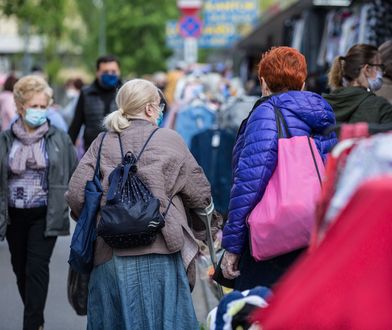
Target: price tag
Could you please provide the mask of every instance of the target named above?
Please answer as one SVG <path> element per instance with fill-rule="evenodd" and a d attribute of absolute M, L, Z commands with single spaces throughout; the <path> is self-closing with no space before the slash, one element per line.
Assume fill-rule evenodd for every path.
<path fill-rule="evenodd" d="M 214 134 L 212 138 L 211 145 L 211 146 L 215 148 L 219 147 L 220 143 L 220 134 L 218 133 L 216 134 Z"/>

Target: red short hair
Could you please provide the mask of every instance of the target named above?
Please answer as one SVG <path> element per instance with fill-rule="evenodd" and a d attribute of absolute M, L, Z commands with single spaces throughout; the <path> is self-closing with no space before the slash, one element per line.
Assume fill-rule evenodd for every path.
<path fill-rule="evenodd" d="M 276 47 L 264 53 L 259 63 L 259 79 L 264 78 L 271 92 L 279 92 L 291 90 L 301 90 L 307 76 L 307 66 L 305 57 L 300 52 L 293 48 L 287 47 Z"/>

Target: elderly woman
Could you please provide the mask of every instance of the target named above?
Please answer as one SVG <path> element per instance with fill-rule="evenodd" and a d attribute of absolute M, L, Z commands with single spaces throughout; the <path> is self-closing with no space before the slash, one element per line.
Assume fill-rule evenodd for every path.
<path fill-rule="evenodd" d="M 192 302 L 190 289 L 195 283 L 195 258 L 198 252 L 198 246 L 194 234 L 203 240 L 203 224 L 195 220 L 191 225 L 187 223 L 186 209 L 206 208 L 211 200 L 210 186 L 203 172 L 178 134 L 170 129 L 161 128 L 152 137 L 137 163 L 137 175 L 160 202 L 162 212 L 167 210 L 165 218 L 165 225 L 158 234 L 156 239 L 151 245 L 120 249 L 113 249 L 106 244 L 102 237 L 98 236 L 95 247 L 95 265 L 90 276 L 88 303 L 88 329 L 199 329 Z M 109 176 L 122 159 L 119 141 L 120 135 L 124 151 L 138 155 L 146 141 L 161 121 L 164 104 L 157 88 L 151 82 L 140 79 L 134 79 L 123 85 L 116 96 L 118 110 L 108 115 L 104 122 L 108 132 L 102 141 L 102 133 L 95 140 L 79 164 L 71 179 L 67 198 L 73 214 L 78 218 L 84 202 L 84 188 L 87 180 L 92 180 L 101 141 L 100 166 L 102 178 L 103 194 L 101 205 L 105 205 L 109 182 Z"/>
<path fill-rule="evenodd" d="M 69 226 L 68 209 L 64 196 L 69 180 L 76 165 L 76 156 L 72 143 L 67 134 L 52 127 L 46 117 L 47 109 L 52 99 L 52 90 L 48 85 L 45 80 L 37 76 L 27 76 L 22 78 L 15 84 L 13 92 L 19 118 L 12 125 L 10 129 L 0 134 L 0 240 L 6 238 L 8 242 L 13 270 L 16 276 L 18 289 L 24 305 L 23 329 L 42 330 L 44 322 L 44 308 L 48 290 L 49 278 L 49 263 L 55 244 L 57 235 L 69 235 Z"/>
<path fill-rule="evenodd" d="M 259 285 L 271 287 L 299 255 L 302 250 L 298 250 L 264 261 L 257 261 L 252 257 L 249 246 L 249 234 L 246 220 L 251 211 L 262 198 L 268 183 L 276 167 L 277 162 L 278 134 L 275 118 L 274 107 L 280 109 L 292 136 L 313 136 L 319 152 L 324 159 L 336 141 L 335 135 L 324 137 L 323 132 L 327 127 L 335 123 L 333 111 L 327 102 L 319 95 L 304 91 L 307 68 L 306 61 L 303 55 L 293 48 L 285 47 L 277 47 L 264 54 L 259 64 L 259 79 L 263 96 L 256 104 L 254 109 L 240 127 L 233 153 L 233 170 L 234 176 L 230 199 L 228 219 L 224 228 L 222 245 L 226 250 L 222 262 L 222 272 L 226 278 L 235 279 L 235 288 L 239 290 L 250 289 Z"/>
<path fill-rule="evenodd" d="M 329 75 L 329 82 L 332 92 L 327 95 L 323 95 L 333 108 L 338 122 L 347 123 L 353 123 L 362 122 L 379 124 L 392 123 L 392 106 L 387 100 L 374 94 L 383 87 L 383 76 L 385 67 L 382 61 L 381 55 L 377 47 L 365 44 L 357 44 L 350 48 L 346 55 L 337 57 L 332 66 Z"/>

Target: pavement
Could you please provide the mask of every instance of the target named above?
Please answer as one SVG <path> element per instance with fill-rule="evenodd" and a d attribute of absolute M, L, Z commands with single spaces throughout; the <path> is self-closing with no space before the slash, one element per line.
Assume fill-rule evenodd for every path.
<path fill-rule="evenodd" d="M 77 315 L 69 304 L 67 299 L 66 286 L 68 267 L 67 263 L 71 236 L 58 238 L 53 254 L 50 265 L 50 276 L 49 291 L 45 311 L 45 330 L 78 330 L 86 329 L 87 318 Z M 0 330 L 17 330 L 22 329 L 23 319 L 23 305 L 18 292 L 16 284 L 16 279 L 12 271 L 10 260 L 10 256 L 7 241 L 0 242 L 0 276 L 1 280 L 0 291 Z M 192 293 L 196 312 L 198 318 L 201 323 L 205 323 L 207 312 L 217 305 L 217 301 L 212 293 L 207 281 L 206 276 L 200 276 Z M 203 269 L 199 267 L 199 275 L 205 273 Z"/>

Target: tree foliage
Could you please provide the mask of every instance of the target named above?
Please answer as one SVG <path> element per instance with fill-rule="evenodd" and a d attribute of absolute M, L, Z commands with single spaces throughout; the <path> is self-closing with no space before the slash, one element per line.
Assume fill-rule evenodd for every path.
<path fill-rule="evenodd" d="M 98 46 L 100 26 L 104 18 L 106 24 L 106 36 L 107 52 L 115 55 L 119 57 L 121 62 L 122 70 L 125 75 L 133 73 L 138 75 L 147 73 L 151 73 L 157 70 L 165 69 L 165 60 L 170 55 L 170 51 L 165 47 L 165 28 L 167 19 L 178 17 L 178 12 L 175 1 L 171 0 L 118 0 L 114 1 L 104 0 L 104 17 L 97 6 L 95 6 L 93 0 L 78 1 L 81 14 L 87 26 L 87 36 L 85 46 L 85 58 L 92 64 L 98 55 Z"/>
<path fill-rule="evenodd" d="M 7 16 L 15 16 L 20 24 L 22 34 L 23 33 L 36 34 L 44 37 L 46 42 L 44 52 L 40 61 L 46 64 L 46 68 L 50 78 L 55 77 L 61 66 L 61 62 L 58 57 L 58 44 L 64 33 L 64 25 L 63 25 L 66 9 L 67 0 L 58 0 L 54 1 L 50 0 L 0 0 L 0 9 L 3 14 Z"/>
<path fill-rule="evenodd" d="M 94 63 L 99 54 L 99 45 L 101 24 L 105 22 L 106 46 L 106 53 L 114 54 L 119 57 L 124 75 L 134 74 L 139 75 L 165 69 L 166 59 L 172 53 L 165 46 L 165 28 L 167 20 L 178 17 L 178 11 L 175 0 L 19 0 L 0 0 L 0 12 L 8 16 L 16 16 L 22 28 L 28 26 L 31 34 L 41 35 L 45 38 L 46 46 L 41 62 L 45 64 L 45 68 L 51 78 L 55 78 L 56 74 L 65 63 L 59 55 L 61 44 L 73 44 L 75 48 L 82 48 L 82 55 L 80 59 L 90 70 L 94 72 Z M 78 19 L 83 23 L 83 29 L 77 23 Z M 100 9 L 99 3 L 103 3 L 103 10 Z"/>

